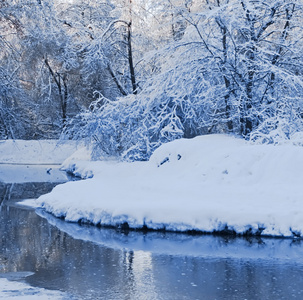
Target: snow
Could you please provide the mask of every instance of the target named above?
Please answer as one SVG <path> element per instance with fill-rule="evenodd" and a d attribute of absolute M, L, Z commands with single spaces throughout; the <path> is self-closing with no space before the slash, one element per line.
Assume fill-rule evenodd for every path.
<path fill-rule="evenodd" d="M 5 278 L 0 278 L 0 299 L 10 300 L 36 300 L 34 299 L 41 300 L 57 300 L 72 299 L 70 295 L 57 291 L 52 291 L 41 288 L 36 288 L 19 281 L 11 281 Z"/>
<path fill-rule="evenodd" d="M 34 202 L 24 202 L 42 208 L 58 217 L 64 217 L 66 221 L 75 222 L 79 220 L 95 224 L 119 226 L 126 223 L 133 228 L 147 227 L 153 229 L 163 229 L 171 231 L 182 231 L 195 230 L 205 232 L 224 231 L 228 230 L 241 234 L 258 234 L 269 236 L 297 237 L 303 235 L 303 193 L 302 184 L 303 147 L 291 144 L 275 145 L 255 145 L 233 136 L 219 135 L 210 135 L 187 139 L 180 139 L 163 145 L 156 150 L 148 162 L 137 162 L 131 163 L 112 161 L 93 162 L 82 159 L 78 152 L 77 159 L 69 158 L 63 164 L 63 169 L 77 174 L 86 180 L 66 183 L 58 186 L 50 193 L 42 196 Z"/>

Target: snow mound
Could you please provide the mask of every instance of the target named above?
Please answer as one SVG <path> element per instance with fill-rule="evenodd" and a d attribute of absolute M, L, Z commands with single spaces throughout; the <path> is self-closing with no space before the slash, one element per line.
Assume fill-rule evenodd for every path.
<path fill-rule="evenodd" d="M 77 222 L 82 221 L 96 224 L 122 227 L 159 229 L 173 231 L 185 231 L 220 232 L 255 235 L 297 237 L 303 235 L 303 190 L 301 186 L 303 179 L 303 147 L 291 145 L 253 145 L 235 137 L 220 135 L 199 136 L 193 139 L 180 139 L 164 145 L 157 149 L 148 162 L 123 163 L 113 162 L 81 162 L 76 172 L 85 174 L 89 173 L 95 177 L 83 181 L 70 182 L 56 187 L 51 193 L 41 196 L 37 201 L 37 205 L 58 217 L 63 217 L 67 221 Z"/>
<path fill-rule="evenodd" d="M 83 179 L 89 178 L 93 177 L 92 170 L 88 169 L 89 170 L 86 170 L 86 166 L 87 162 L 91 160 L 91 149 L 87 147 L 83 147 L 79 149 L 66 159 L 64 161 L 62 164 L 60 169 Z"/>

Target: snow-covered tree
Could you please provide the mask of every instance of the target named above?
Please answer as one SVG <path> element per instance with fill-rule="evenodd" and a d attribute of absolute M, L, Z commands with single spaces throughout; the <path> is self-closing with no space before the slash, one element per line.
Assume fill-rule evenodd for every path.
<path fill-rule="evenodd" d="M 1 33 L 0 38 L 0 138 L 14 138 L 25 133 L 28 126 L 24 117 L 25 110 L 20 104 L 27 101 L 27 99 L 22 92 L 19 81 L 20 63 L 20 49 L 17 42 L 19 38 L 23 34 L 23 30 L 19 16 L 15 12 L 16 5 L 20 10 L 22 7 L 22 1 L 19 6 L 17 1 L 13 1 L 9 2 L 0 2 L 0 29 Z"/>
<path fill-rule="evenodd" d="M 221 132 L 235 133 L 254 140 L 274 142 L 280 137 L 290 138 L 296 131 L 302 130 L 302 33 L 303 6 L 299 0 L 274 0 L 269 2 L 261 0 L 156 0 L 76 0 L 72 1 L 34 0 L 13 0 L 0 2 L 0 24 L 2 34 L 0 38 L 0 111 L 1 137 L 57 137 L 66 124 L 65 133 L 76 138 L 84 137 L 95 142 L 96 148 L 102 155 L 118 155 L 128 159 L 147 159 L 155 148 L 164 143 L 180 137 L 190 138 L 202 134 Z M 74 118 L 79 111 L 83 111 Z"/>
<path fill-rule="evenodd" d="M 146 77 L 138 95 L 131 95 L 114 102 L 102 98 L 94 104 L 92 114 L 86 113 L 79 117 L 84 121 L 82 128 L 86 136 L 93 136 L 101 150 L 109 155 L 118 154 L 130 159 L 146 159 L 162 143 L 181 137 L 192 137 L 196 135 L 215 132 L 230 132 L 242 135 L 247 138 L 258 138 L 260 132 L 272 131 L 280 124 L 289 124 L 288 128 L 281 126 L 287 136 L 292 131 L 300 130 L 302 126 L 302 6 L 300 2 L 291 0 L 279 1 L 223 0 L 225 1 L 168 1 L 172 11 L 167 14 L 175 17 L 166 23 L 170 29 L 174 24 L 181 24 L 179 35 L 172 34 L 171 42 L 156 51 L 145 56 L 145 64 L 152 63 L 151 73 Z M 180 23 L 176 23 L 176 15 Z"/>

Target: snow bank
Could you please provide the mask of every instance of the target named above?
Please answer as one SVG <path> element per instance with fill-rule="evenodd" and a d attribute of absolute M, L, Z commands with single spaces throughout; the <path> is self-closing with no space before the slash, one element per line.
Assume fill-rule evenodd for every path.
<path fill-rule="evenodd" d="M 58 291 L 52 291 L 41 288 L 32 287 L 24 283 L 16 281 L 10 281 L 4 278 L 0 278 L 0 299 L 11 300 L 9 299 L 16 300 L 36 300 L 34 299 L 41 300 L 63 300 L 72 299 L 72 297 L 68 295 Z"/>
<path fill-rule="evenodd" d="M 65 168 L 87 177 L 94 177 L 83 181 L 70 182 L 56 187 L 51 193 L 41 196 L 35 204 L 58 217 L 64 217 L 66 221 L 76 222 L 80 220 L 103 225 L 121 226 L 127 224 L 133 228 L 147 227 L 153 229 L 162 229 L 174 231 L 196 230 L 205 232 L 222 231 L 231 231 L 240 234 L 254 234 L 291 237 L 303 235 L 303 190 L 301 186 L 303 178 L 303 147 L 288 145 L 275 146 L 271 145 L 252 145 L 240 139 L 222 135 L 208 135 L 188 140 L 180 139 L 164 145 L 155 151 L 149 162 L 122 163 L 114 162 L 85 162 L 65 164 Z"/>

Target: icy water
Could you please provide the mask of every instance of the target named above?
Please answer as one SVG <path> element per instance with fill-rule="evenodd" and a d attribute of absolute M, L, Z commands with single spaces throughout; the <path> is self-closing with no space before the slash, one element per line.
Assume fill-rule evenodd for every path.
<path fill-rule="evenodd" d="M 36 211 L 17 205 L 16 202 L 22 199 L 36 197 L 51 190 L 55 183 L 28 183 L 8 184 L 0 183 L 0 277 L 24 282 L 34 287 L 64 291 L 71 299 L 137 300 L 221 299 L 303 299 L 303 242 L 284 239 L 250 239 L 204 236 L 192 236 L 180 234 L 164 233 L 120 232 L 110 229 L 105 229 L 68 223 L 53 217 L 40 210 Z"/>

